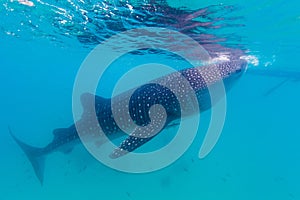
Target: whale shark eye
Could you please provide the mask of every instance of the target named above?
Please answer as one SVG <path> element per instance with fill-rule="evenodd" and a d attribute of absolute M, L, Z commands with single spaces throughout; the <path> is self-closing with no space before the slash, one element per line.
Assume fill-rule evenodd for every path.
<path fill-rule="evenodd" d="M 243 70 L 239 69 L 238 69 L 237 68 L 236 73 L 239 73 Z"/>

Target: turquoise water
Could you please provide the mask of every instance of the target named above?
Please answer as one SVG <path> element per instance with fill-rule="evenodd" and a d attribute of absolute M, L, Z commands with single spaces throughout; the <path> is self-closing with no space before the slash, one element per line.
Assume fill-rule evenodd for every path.
<path fill-rule="evenodd" d="M 297 1 L 250 1 L 246 3 L 242 1 L 176 1 L 158 2 L 157 7 L 162 9 L 146 12 L 138 9 L 146 5 L 146 1 L 136 1 L 103 3 L 95 1 L 52 1 L 32 1 L 34 6 L 20 4 L 16 1 L 2 1 L 0 5 L 1 83 L 1 145 L 0 188 L 1 199 L 134 199 L 228 199 L 232 200 L 251 199 L 300 199 L 300 179 L 299 118 L 299 68 L 297 60 L 300 46 L 300 17 L 298 9 L 300 5 Z M 207 18 L 195 18 L 203 22 L 213 22 L 216 28 L 203 26 L 195 30 L 194 34 L 209 34 L 214 36 L 222 46 L 243 49 L 250 58 L 249 68 L 226 96 L 227 102 L 226 120 L 220 139 L 209 155 L 203 159 L 198 159 L 198 153 L 209 122 L 209 112 L 202 115 L 200 129 L 194 142 L 181 158 L 166 168 L 152 173 L 140 174 L 123 173 L 106 167 L 91 156 L 82 145 L 77 145 L 69 155 L 58 152 L 48 155 L 46 160 L 43 185 L 40 184 L 26 156 L 10 136 L 7 127 L 10 126 L 17 137 L 33 146 L 45 146 L 53 139 L 52 130 L 61 127 L 67 127 L 73 123 L 72 106 L 73 85 L 80 66 L 90 51 L 103 40 L 121 31 L 146 26 L 174 28 L 173 19 L 181 15 L 183 10 L 189 13 L 207 8 Z M 151 62 L 157 62 L 174 66 L 179 69 L 185 68 L 183 61 L 163 53 L 142 51 L 141 55 L 134 54 L 123 57 L 111 67 L 111 75 L 107 75 L 100 86 L 97 94 L 107 96 L 117 78 L 134 65 Z M 132 13 L 146 16 L 141 20 L 134 18 Z M 121 30 L 119 23 L 127 25 Z M 263 70 L 262 76 L 254 73 Z M 149 74 L 145 74 L 141 79 L 146 79 Z M 121 42 L 117 47 L 123 47 Z M 281 76 L 282 72 L 289 72 Z M 214 43 L 213 39 L 207 42 Z"/>

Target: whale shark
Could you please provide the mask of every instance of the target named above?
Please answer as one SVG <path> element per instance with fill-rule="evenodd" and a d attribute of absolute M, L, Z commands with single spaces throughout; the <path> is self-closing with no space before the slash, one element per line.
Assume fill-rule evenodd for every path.
<path fill-rule="evenodd" d="M 224 83 L 226 91 L 230 89 L 233 83 L 240 78 L 247 66 L 247 62 L 243 59 L 235 58 L 228 61 L 209 64 L 202 66 L 189 68 L 178 71 L 159 78 L 122 93 L 111 98 L 104 98 L 93 94 L 87 93 L 82 94 L 80 99 L 82 104 L 83 110 L 81 118 L 69 127 L 65 128 L 60 128 L 53 130 L 53 139 L 49 144 L 44 147 L 34 147 L 27 144 L 17 138 L 9 127 L 9 132 L 12 137 L 24 152 L 29 160 L 39 181 L 43 184 L 45 159 L 48 154 L 59 151 L 64 153 L 68 153 L 72 151 L 73 147 L 81 142 L 78 132 L 84 135 L 90 136 L 97 135 L 103 135 L 102 141 L 97 141 L 99 146 L 107 141 L 122 137 L 126 137 L 116 149 L 109 155 L 111 159 L 116 159 L 129 153 L 134 151 L 149 141 L 165 129 L 175 124 L 177 119 L 195 114 L 195 110 L 203 112 L 209 109 L 213 106 L 211 103 L 208 88 L 217 84 L 221 81 Z M 179 94 L 184 97 L 184 104 L 180 103 L 178 98 L 175 93 Z M 198 100 L 196 104 L 190 98 L 192 91 Z M 151 109 L 155 105 L 159 105 L 156 115 Z M 165 115 L 157 114 L 163 106 Z M 93 113 L 96 113 L 96 123 L 93 122 Z M 125 115 L 129 115 L 128 121 L 124 121 Z M 182 77 L 186 80 L 185 84 L 182 83 Z M 222 99 L 221 95 L 216 98 Z M 200 109 L 195 109 L 197 105 Z M 126 132 L 131 132 L 127 136 Z"/>

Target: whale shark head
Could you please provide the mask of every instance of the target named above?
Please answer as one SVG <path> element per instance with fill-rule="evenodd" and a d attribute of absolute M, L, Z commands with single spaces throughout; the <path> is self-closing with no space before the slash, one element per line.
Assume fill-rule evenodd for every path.
<path fill-rule="evenodd" d="M 221 74 L 222 79 L 225 87 L 227 89 L 231 88 L 232 85 L 243 75 L 247 68 L 247 61 L 243 59 L 235 59 L 237 60 L 233 60 L 222 62 L 218 64 L 217 65 L 218 70 Z"/>

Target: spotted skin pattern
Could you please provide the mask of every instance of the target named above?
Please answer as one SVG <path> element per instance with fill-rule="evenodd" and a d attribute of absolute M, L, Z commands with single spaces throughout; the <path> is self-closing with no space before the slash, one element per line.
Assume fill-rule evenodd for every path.
<path fill-rule="evenodd" d="M 160 78 L 134 89 L 117 96 L 109 100 L 103 101 L 103 98 L 91 95 L 90 98 L 95 98 L 96 106 L 95 106 L 97 118 L 103 133 L 108 136 L 116 133 L 120 133 L 124 134 L 129 133 L 129 135 L 110 156 L 112 158 L 117 158 L 135 150 L 137 148 L 149 141 L 159 133 L 173 121 L 189 115 L 195 114 L 195 106 L 198 106 L 201 112 L 207 110 L 212 106 L 210 100 L 210 94 L 208 90 L 208 85 L 211 86 L 222 81 L 230 88 L 231 83 L 241 75 L 246 66 L 246 62 L 241 60 L 226 62 L 219 64 L 213 64 L 206 66 L 186 69 Z M 150 108 L 155 105 L 162 105 L 152 113 L 152 117 L 150 117 Z M 196 94 L 197 99 L 197 103 L 191 99 L 192 93 Z M 166 112 L 166 116 L 163 116 L 162 112 Z M 222 97 L 216 94 L 218 99 Z M 124 99 L 129 99 L 129 101 L 124 101 Z M 181 101 L 178 100 L 178 94 Z M 111 110 L 115 110 L 114 114 Z"/>

